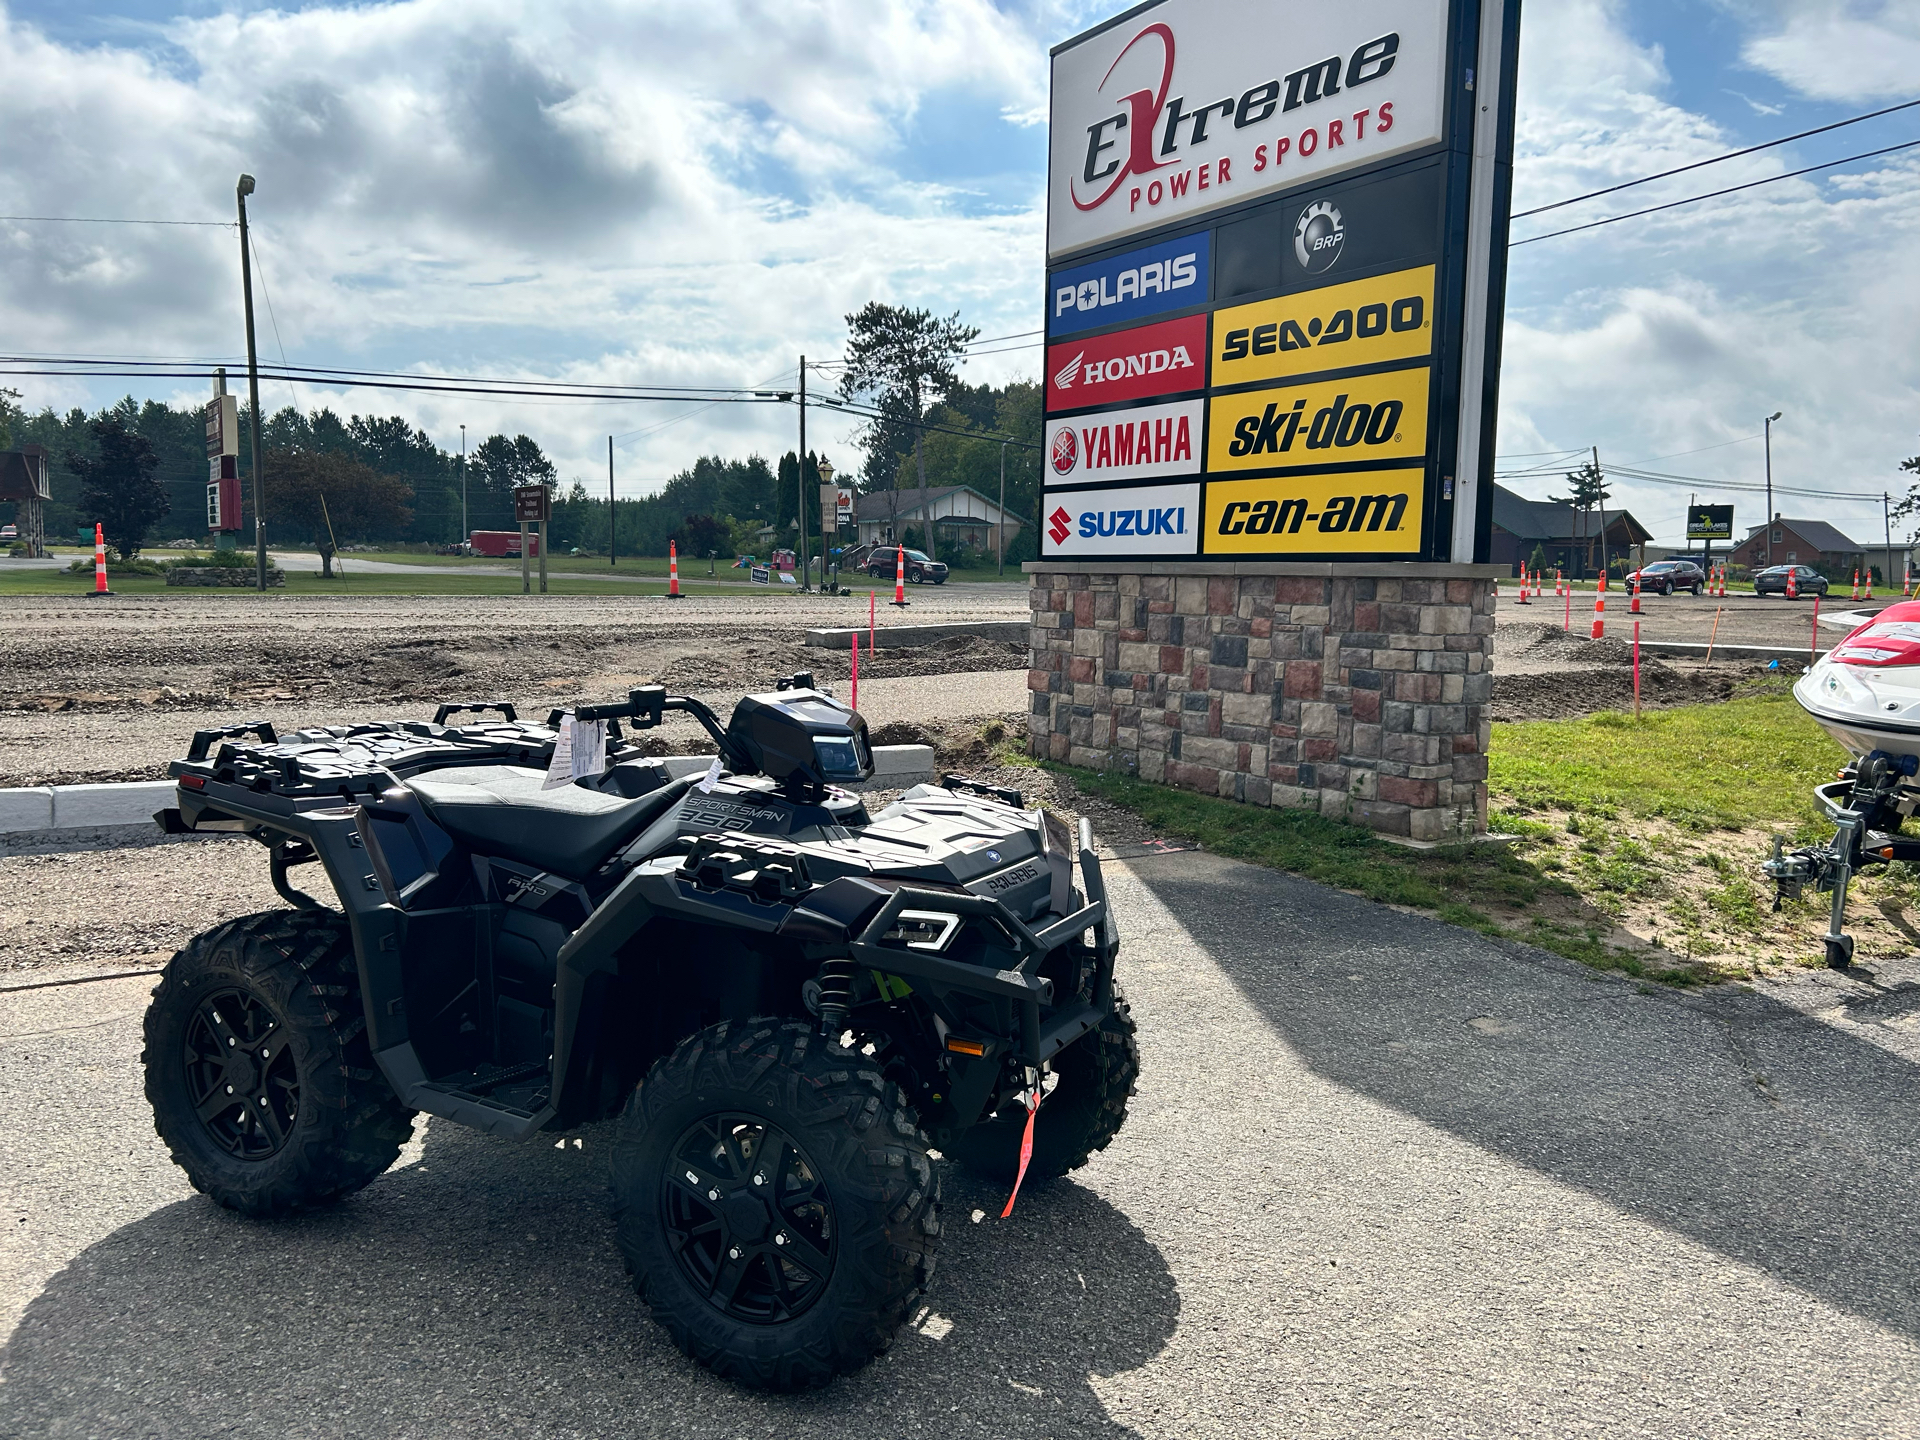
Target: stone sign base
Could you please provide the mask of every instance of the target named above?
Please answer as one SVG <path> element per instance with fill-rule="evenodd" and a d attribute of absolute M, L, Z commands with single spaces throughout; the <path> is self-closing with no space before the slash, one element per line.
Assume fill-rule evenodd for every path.
<path fill-rule="evenodd" d="M 1041 561 L 1025 565 L 1031 584 L 1030 748 L 1040 756 L 1266 806 L 1299 806 L 1387 833 L 1422 840 L 1465 839 L 1484 831 L 1496 567 L 1459 565 Z"/>

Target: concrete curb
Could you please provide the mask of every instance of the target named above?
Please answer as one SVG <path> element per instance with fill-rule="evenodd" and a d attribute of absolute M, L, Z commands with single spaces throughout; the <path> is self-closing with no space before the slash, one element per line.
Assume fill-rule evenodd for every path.
<path fill-rule="evenodd" d="M 151 820 L 154 812 L 172 805 L 176 785 L 171 780 L 44 787 L 0 788 L 0 856 L 56 850 L 121 848 L 163 838 Z M 928 745 L 874 746 L 875 773 L 871 780 L 847 788 L 857 790 L 905 789 L 934 780 L 934 748 Z M 702 774 L 710 765 L 712 756 L 666 756 L 667 770 L 676 777 Z"/>
<path fill-rule="evenodd" d="M 1015 643 L 1027 642 L 1031 634 L 1031 623 L 1025 620 L 983 621 L 917 625 L 892 625 L 874 628 L 873 641 L 876 648 L 894 648 L 918 646 L 953 637 L 967 637 Z M 866 626 L 807 630 L 805 643 L 810 647 L 849 650 L 851 635 L 860 634 L 865 649 Z"/>

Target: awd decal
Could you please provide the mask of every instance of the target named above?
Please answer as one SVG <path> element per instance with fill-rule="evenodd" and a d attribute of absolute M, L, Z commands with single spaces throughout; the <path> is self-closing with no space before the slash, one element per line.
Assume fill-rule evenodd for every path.
<path fill-rule="evenodd" d="M 1427 356 L 1431 354 L 1434 266 L 1428 266 L 1217 311 L 1211 382 L 1217 386 L 1254 382 Z"/>

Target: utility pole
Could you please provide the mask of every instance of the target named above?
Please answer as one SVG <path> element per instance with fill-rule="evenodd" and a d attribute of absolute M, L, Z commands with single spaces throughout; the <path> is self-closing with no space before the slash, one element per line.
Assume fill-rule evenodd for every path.
<path fill-rule="evenodd" d="M 1604 476 L 1600 468 L 1596 444 L 1592 449 L 1593 463 L 1596 474 L 1596 498 L 1599 510 L 1600 522 L 1600 538 L 1601 559 L 1600 576 L 1603 584 L 1609 567 L 1604 500 Z"/>
<path fill-rule="evenodd" d="M 1774 515 L 1771 482 L 1771 446 L 1770 442 L 1771 424 L 1780 419 L 1783 412 L 1776 412 L 1765 420 L 1765 431 L 1766 514 L 1764 518 L 1766 526 L 1766 556 L 1768 568 L 1773 565 L 1772 534 Z"/>
<path fill-rule="evenodd" d="M 805 506 L 807 484 L 806 469 L 807 450 L 806 431 L 806 379 L 807 363 L 803 353 L 799 361 L 799 451 L 797 467 L 798 501 L 797 523 L 801 589 L 808 589 L 810 573 L 808 560 Z"/>
<path fill-rule="evenodd" d="M 469 543 L 470 537 L 467 497 L 466 434 L 467 426 L 461 423 L 461 456 L 460 469 L 462 504 L 462 529 L 459 539 L 461 543 Z"/>
<path fill-rule="evenodd" d="M 1883 581 L 1891 585 L 1891 562 L 1890 513 L 1890 493 L 1883 491 L 1883 533 L 1885 549 L 1885 557 Z"/>
<path fill-rule="evenodd" d="M 616 568 L 617 532 L 615 526 L 614 455 L 614 437 L 609 434 L 608 442 L 609 516 L 609 550 L 610 568 Z"/>
<path fill-rule="evenodd" d="M 256 533 L 257 587 L 263 594 L 267 587 L 267 546 L 264 522 L 263 448 L 262 437 L 263 420 L 259 399 L 254 317 L 251 289 L 250 248 L 246 199 L 256 188 L 255 177 L 242 173 L 236 185 L 236 192 L 242 265 L 244 310 L 249 382 L 249 401 L 252 414 L 251 428 L 251 455 Z"/>
<path fill-rule="evenodd" d="M 1007 441 L 1003 440 L 1000 453 L 999 515 L 996 531 L 998 539 L 998 576 L 1004 578 L 1005 535 L 1006 461 L 1006 449 Z"/>

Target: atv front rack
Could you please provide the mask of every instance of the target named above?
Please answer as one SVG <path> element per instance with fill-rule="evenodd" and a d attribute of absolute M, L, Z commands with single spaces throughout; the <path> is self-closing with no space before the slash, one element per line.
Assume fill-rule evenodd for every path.
<path fill-rule="evenodd" d="M 1785 851 L 1785 837 L 1775 835 L 1773 854 L 1760 868 L 1776 885 L 1775 911 L 1784 899 L 1801 899 L 1807 884 L 1832 895 L 1828 932 L 1823 936 L 1826 961 L 1831 968 L 1844 969 L 1852 963 L 1855 941 L 1843 931 L 1847 891 L 1852 877 L 1864 869 L 1897 861 L 1920 863 L 1920 838 L 1897 834 L 1902 823 L 1920 804 L 1920 788 L 1907 784 L 1920 768 L 1920 759 L 1876 751 L 1851 765 L 1841 779 L 1815 787 L 1816 802 L 1837 828 L 1827 844 Z"/>

